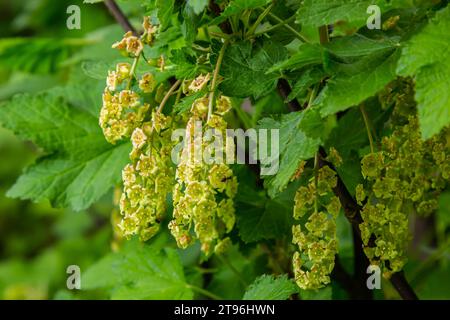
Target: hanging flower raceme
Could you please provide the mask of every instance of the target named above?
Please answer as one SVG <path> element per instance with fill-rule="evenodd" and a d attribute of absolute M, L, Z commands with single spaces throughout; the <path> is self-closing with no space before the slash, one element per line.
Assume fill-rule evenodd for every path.
<path fill-rule="evenodd" d="M 295 280 L 299 287 L 303 289 L 318 289 L 330 283 L 330 274 L 334 268 L 335 260 L 335 256 L 338 250 L 338 244 L 336 232 L 336 220 L 341 208 L 340 200 L 334 195 L 333 190 L 337 184 L 337 177 L 335 172 L 328 166 L 324 166 L 316 171 L 315 176 L 311 178 L 307 186 L 303 186 L 299 188 L 295 196 L 294 213 L 294 219 L 304 221 L 303 227 L 299 224 L 294 226 L 292 230 L 293 234 L 293 242 L 298 248 L 293 257 L 293 267 L 295 275 Z M 333 163 L 336 165 L 342 161 L 335 151 L 331 152 L 334 158 L 329 160 L 339 159 Z"/>
<path fill-rule="evenodd" d="M 145 73 L 139 80 L 135 73 L 140 56 L 144 48 L 144 44 L 149 44 L 153 43 L 145 40 L 150 36 L 154 36 L 158 29 L 151 25 L 147 16 L 143 24 L 146 33 L 140 39 L 131 32 L 127 32 L 121 41 L 114 43 L 111 47 L 119 50 L 134 59 L 133 64 L 127 63 L 118 63 L 115 70 L 109 71 L 106 81 L 106 87 L 103 94 L 103 103 L 100 114 L 99 123 L 107 141 L 114 144 L 119 140 L 130 137 L 136 127 L 140 127 L 144 121 L 150 107 L 144 100 L 143 96 L 151 93 L 155 90 L 157 83 L 152 73 Z"/>
<path fill-rule="evenodd" d="M 177 183 L 174 188 L 173 196 L 174 206 L 173 219 L 168 225 L 180 248 L 185 248 L 198 239 L 201 244 L 201 249 L 207 256 L 214 251 L 221 253 L 232 243 L 225 235 L 233 229 L 235 222 L 235 212 L 233 200 L 236 194 L 238 185 L 237 180 L 229 166 L 225 164 L 226 148 L 223 144 L 217 144 L 211 149 L 212 143 L 204 139 L 206 132 L 212 132 L 214 136 L 226 137 L 226 130 L 227 124 L 220 114 L 213 114 L 206 120 L 208 109 L 209 99 L 205 97 L 195 101 L 191 109 L 192 116 L 187 123 L 185 143 L 176 172 Z M 222 114 L 230 109 L 231 104 L 229 98 L 221 97 L 216 101 L 217 109 Z M 211 157 L 215 161 L 205 161 L 205 154 Z"/>
<path fill-rule="evenodd" d="M 130 155 L 131 162 L 123 169 L 122 176 L 124 188 L 120 203 L 120 211 L 122 218 L 119 227 L 125 237 L 129 237 L 136 234 L 144 241 L 149 239 L 156 234 L 159 229 L 161 221 L 166 211 L 166 197 L 172 190 L 175 180 L 175 168 L 171 160 L 171 152 L 174 144 L 171 139 L 173 120 L 157 112 L 153 112 L 151 122 L 146 123 L 140 128 L 135 129 L 131 138 L 133 149 Z"/>
<path fill-rule="evenodd" d="M 107 141 L 114 144 L 119 140 L 130 137 L 135 128 L 140 126 L 144 120 L 145 116 L 148 111 L 150 106 L 143 102 L 139 94 L 131 90 L 115 91 L 117 85 L 122 83 L 122 78 L 118 78 L 120 80 L 114 80 L 111 78 L 116 78 L 118 74 L 114 72 L 108 75 L 108 85 L 103 94 L 103 103 L 99 119 L 99 123 L 102 130 Z M 112 85 L 113 81 L 117 81 L 117 84 Z"/>
<path fill-rule="evenodd" d="M 394 273 L 400 271 L 407 261 L 406 254 L 407 245 L 410 239 L 408 215 L 414 210 L 420 215 L 428 215 L 437 209 L 439 195 L 449 181 L 450 163 L 450 155 L 446 137 L 448 129 L 426 141 L 422 140 L 417 117 L 409 117 L 407 124 L 396 127 L 392 135 L 382 139 L 381 150 L 367 155 L 361 161 L 362 173 L 366 182 L 357 186 L 356 195 L 358 203 L 363 206 L 361 213 L 363 221 L 360 227 L 365 252 L 372 263 L 382 267 L 384 276 L 388 278 Z"/>

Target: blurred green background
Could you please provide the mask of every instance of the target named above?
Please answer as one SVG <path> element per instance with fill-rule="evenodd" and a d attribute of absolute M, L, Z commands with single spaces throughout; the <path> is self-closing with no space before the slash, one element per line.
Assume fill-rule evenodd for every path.
<path fill-rule="evenodd" d="M 63 299 L 76 297 L 83 298 L 102 298 L 101 293 L 66 290 L 66 268 L 71 264 L 79 265 L 81 272 L 111 250 L 112 232 L 110 220 L 112 201 L 108 197 L 85 212 L 73 212 L 69 210 L 52 209 L 48 203 L 34 203 L 7 198 L 5 194 L 18 177 L 25 166 L 33 161 L 41 153 L 31 144 L 22 142 L 11 133 L 0 127 L 0 299 Z M 0 101 L 6 100 L 18 93 L 28 92 L 33 93 L 50 88 L 63 85 L 69 81 L 76 81 L 76 76 L 80 71 L 80 62 L 88 47 L 94 47 L 93 54 L 102 54 L 102 30 L 114 23 L 103 4 L 87 5 L 81 1 L 27 0 L 9 1 L 1 0 L 0 8 Z M 79 5 L 81 9 L 81 30 L 69 30 L 66 26 L 66 21 L 69 16 L 66 12 L 68 6 L 73 4 Z M 121 34 L 120 29 L 114 28 L 113 37 Z"/>

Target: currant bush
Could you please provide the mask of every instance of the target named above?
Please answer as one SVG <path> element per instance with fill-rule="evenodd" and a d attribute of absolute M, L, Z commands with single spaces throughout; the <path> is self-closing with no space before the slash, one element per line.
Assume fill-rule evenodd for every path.
<path fill-rule="evenodd" d="M 60 31 L 54 14 L 68 12 L 68 0 L 53 1 L 51 10 L 47 10 L 48 0 L 34 0 L 40 20 L 28 8 L 9 24 L 0 21 L 2 36 L 11 32 L 11 39 L 0 38 L 0 125 L 34 146 L 28 156 L 14 156 L 30 164 L 14 185 L 9 172 L 18 171 L 9 157 L 11 139 L 0 129 L 0 153 L 6 157 L 0 164 L 0 189 L 10 188 L 6 195 L 21 200 L 0 203 L 0 236 L 0 297 L 108 298 L 119 299 L 297 299 L 448 298 L 448 266 L 450 186 L 450 73 L 449 53 L 450 5 L 448 0 L 381 1 L 351 0 L 196 0 L 84 1 L 79 30 L 74 12 Z M 60 268 L 78 263 L 83 271 L 83 290 L 67 292 Z M 39 227 L 45 232 L 23 236 L 27 220 L 53 224 Z M 0 10 L 8 18 L 21 8 L 0 4 Z M 33 201 L 64 210 L 41 215 L 42 207 Z M 40 34 L 40 24 L 50 21 L 41 38 L 20 35 Z M 42 269 L 58 276 L 53 281 Z M 18 218 L 11 215 L 12 208 L 21 213 Z M 20 232 L 8 226 L 18 224 Z M 89 214 L 71 215 L 78 210 Z M 36 248 L 46 248 L 41 256 Z"/>

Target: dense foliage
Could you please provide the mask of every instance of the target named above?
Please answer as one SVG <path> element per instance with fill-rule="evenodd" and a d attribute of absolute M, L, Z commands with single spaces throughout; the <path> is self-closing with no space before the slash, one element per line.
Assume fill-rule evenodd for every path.
<path fill-rule="evenodd" d="M 7 132 L 0 131 L 2 156 L 1 189 L 9 187 L 6 196 L 22 200 L 0 199 L 0 250 L 0 290 L 2 298 L 225 299 L 303 299 L 416 298 L 449 298 L 450 156 L 450 8 L 447 0 L 216 0 L 164 0 L 118 1 L 121 11 L 104 0 L 119 21 L 113 21 L 101 0 L 90 0 L 81 5 L 82 30 L 67 30 L 64 18 L 58 31 L 52 30 L 52 10 L 40 17 L 35 9 L 52 7 L 49 1 L 35 0 L 35 8 L 22 12 L 11 5 L 5 13 L 16 17 L 0 42 L 0 100 L 0 125 L 28 143 L 28 151 Z M 253 163 L 253 151 L 246 153 L 246 165 L 197 161 L 198 152 L 235 159 L 239 150 L 221 144 L 210 151 L 210 142 L 197 139 L 198 125 L 201 137 L 211 131 L 225 137 L 227 129 L 267 129 L 279 132 L 279 166 L 274 174 L 264 176 L 262 169 L 271 163 L 266 154 Z M 70 291 L 65 288 L 65 268 L 70 264 L 81 265 L 81 291 Z M 368 265 L 379 266 L 383 279 L 381 290 L 369 290 L 366 284 Z M 367 28 L 369 6 L 377 5 L 381 15 L 379 28 Z M 23 236 L 18 223 L 41 239 L 27 234 L 22 245 L 14 245 L 15 238 Z M 182 147 L 171 137 L 181 128 L 187 130 Z M 58 232 L 57 240 L 43 224 L 49 219 Z M 14 169 L 29 164 L 13 185 Z M 54 11 L 67 18 L 64 0 Z M 30 264 L 38 270 L 28 279 L 25 275 Z M 250 139 L 246 146 L 257 143 L 257 150 L 267 147 Z M 34 213 L 43 205 L 45 213 Z"/>

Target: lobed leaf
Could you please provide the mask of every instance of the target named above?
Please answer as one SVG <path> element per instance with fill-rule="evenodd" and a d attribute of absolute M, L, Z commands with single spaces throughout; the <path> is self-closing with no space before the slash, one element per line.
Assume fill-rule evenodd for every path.
<path fill-rule="evenodd" d="M 265 186 L 267 187 L 269 196 L 273 198 L 279 193 L 285 189 L 298 167 L 301 161 L 313 158 L 322 141 L 322 137 L 318 136 L 318 132 L 324 132 L 323 127 L 324 124 L 316 110 L 309 109 L 304 112 L 298 112 L 282 115 L 279 119 L 267 118 L 262 119 L 258 125 L 258 129 L 274 129 L 279 130 L 279 151 L 280 157 L 278 174 L 265 178 Z"/>
<path fill-rule="evenodd" d="M 29 199 L 37 202 L 47 199 L 56 207 L 70 207 L 77 211 L 85 209 L 98 200 L 120 180 L 120 174 L 121 170 L 128 160 L 127 154 L 130 148 L 129 143 L 122 143 L 115 146 L 111 145 L 106 142 L 98 125 L 97 116 L 84 109 L 73 106 L 60 96 L 55 93 L 45 93 L 34 96 L 23 94 L 0 106 L 0 124 L 13 131 L 24 140 L 30 140 L 43 149 L 46 155 L 29 167 L 8 192 L 8 196 L 16 198 Z M 82 98 L 82 94 L 71 93 L 75 97 Z"/>
<path fill-rule="evenodd" d="M 243 300 L 287 300 L 290 296 L 298 291 L 296 285 L 292 281 L 288 279 L 287 275 L 284 275 L 276 277 L 272 275 L 262 275 L 253 282 L 244 295 Z"/>
<path fill-rule="evenodd" d="M 230 96 L 243 98 L 251 96 L 258 98 L 267 94 L 275 88 L 279 75 L 268 70 L 278 62 L 286 59 L 287 55 L 287 50 L 279 44 L 272 41 L 259 42 L 253 46 L 249 41 L 245 42 L 239 42 L 234 44 L 227 49 L 220 72 L 224 79 L 220 86 L 220 90 L 226 95 Z"/>
<path fill-rule="evenodd" d="M 450 8 L 448 7 L 437 13 L 434 19 L 418 34 L 414 36 L 407 42 L 402 51 L 402 55 L 399 61 L 397 69 L 397 73 L 402 76 L 414 76 L 416 83 L 416 92 L 415 97 L 418 104 L 418 108 L 419 120 L 423 138 L 427 139 L 438 133 L 446 126 L 450 125 L 450 82 L 449 78 L 450 72 L 450 63 L 447 58 L 450 52 L 450 36 L 448 32 L 450 28 Z"/>
<path fill-rule="evenodd" d="M 123 250 L 117 253 L 113 253 L 105 257 L 85 272 L 82 279 L 82 288 L 89 290 L 100 288 L 105 288 L 110 290 L 112 299 L 138 299 L 177 300 L 181 299 L 186 300 L 193 298 L 193 293 L 186 281 L 180 258 L 176 250 L 168 248 L 162 251 L 156 250 L 150 246 L 146 245 L 140 245 L 133 242 L 131 244 L 127 244 Z"/>

